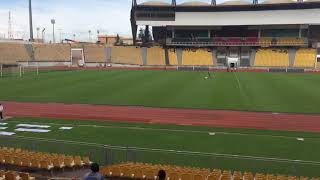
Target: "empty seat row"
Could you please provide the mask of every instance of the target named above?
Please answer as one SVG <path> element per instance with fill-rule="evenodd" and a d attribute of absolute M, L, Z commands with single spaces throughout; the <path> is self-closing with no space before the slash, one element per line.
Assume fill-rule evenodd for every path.
<path fill-rule="evenodd" d="M 289 65 L 289 55 L 287 51 L 286 50 L 272 49 L 259 49 L 256 53 L 255 62 L 255 66 L 270 67 L 288 67 Z"/>
<path fill-rule="evenodd" d="M 152 179 L 157 180 L 157 175 L 159 170 L 165 170 L 167 180 L 309 180 L 307 177 L 303 177 L 289 176 L 258 173 L 246 172 L 234 171 L 227 170 L 213 169 L 212 171 L 209 169 L 194 168 L 163 165 L 156 165 L 144 163 L 128 163 L 124 163 L 108 166 L 102 167 L 101 172 L 104 175 L 108 177 L 122 177 L 131 178 L 148 179 Z M 311 178 L 310 180 L 315 180 L 319 180 L 319 178 Z"/>
<path fill-rule="evenodd" d="M 0 180 L 35 180 L 35 177 L 30 176 L 30 174 L 28 173 L 19 172 L 11 171 L 7 171 L 7 172 L 3 170 L 0 170 Z"/>
<path fill-rule="evenodd" d="M 308 67 L 312 68 L 316 66 L 316 58 L 317 54 L 316 49 L 298 49 L 296 52 L 295 60 L 294 65 L 294 67 Z"/>
<path fill-rule="evenodd" d="M 26 150 L 18 149 L 3 147 L 4 148 L 0 148 L 0 164 L 13 165 L 21 167 L 30 167 L 38 169 L 43 169 L 50 170 L 54 168 L 60 169 L 66 167 L 70 167 L 90 165 L 92 163 L 88 157 L 84 157 L 82 158 L 79 156 L 70 156 L 62 154 L 48 153 L 28 151 Z"/>

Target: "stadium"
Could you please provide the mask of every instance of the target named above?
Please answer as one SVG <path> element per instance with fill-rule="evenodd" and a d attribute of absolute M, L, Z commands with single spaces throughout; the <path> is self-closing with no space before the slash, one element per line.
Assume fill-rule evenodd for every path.
<path fill-rule="evenodd" d="M 155 1 L 139 2 L 132 0 L 130 18 L 133 44 L 120 42 L 117 36 L 111 36 L 116 39 L 113 43 L 95 42 L 79 42 L 67 39 L 59 43 L 46 43 L 42 42 L 0 39 L 0 102 L 3 106 L 5 120 L 0 121 L 0 179 L 82 179 L 90 170 L 90 166 L 94 161 L 100 165 L 100 173 L 108 179 L 158 179 L 158 170 L 165 170 L 167 180 L 316 180 L 320 178 L 320 48 L 320 1 L 314 0 L 303 1 L 277 0 L 254 1 L 234 0 L 221 3 L 203 1 L 179 2 Z M 102 35 L 99 39 L 110 38 Z"/>

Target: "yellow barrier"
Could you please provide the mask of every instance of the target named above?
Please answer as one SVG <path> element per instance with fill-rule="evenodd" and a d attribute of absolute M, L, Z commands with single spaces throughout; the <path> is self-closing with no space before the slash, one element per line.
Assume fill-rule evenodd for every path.
<path fill-rule="evenodd" d="M 163 48 L 157 47 L 151 47 L 153 48 L 148 48 L 147 51 L 147 65 L 165 65 L 165 52 Z"/>
<path fill-rule="evenodd" d="M 169 49 L 168 52 L 169 60 L 169 64 L 172 65 L 178 65 L 178 62 L 176 49 Z"/>
<path fill-rule="evenodd" d="M 94 63 L 101 63 L 106 62 L 105 47 L 100 45 L 86 45 L 85 47 L 84 45 L 84 50 L 85 62 Z"/>
<path fill-rule="evenodd" d="M 194 50 L 183 50 L 182 55 L 182 65 L 192 65 L 197 66 L 197 65 L 201 66 L 202 65 L 206 66 L 213 65 L 212 53 L 205 49 L 196 49 Z"/>
<path fill-rule="evenodd" d="M 113 48 L 112 46 L 111 57 L 111 61 L 112 63 L 127 64 L 133 64 L 142 65 L 142 59 L 141 52 L 141 48 L 137 47 L 127 46 L 129 47 L 119 46 L 114 46 Z"/>

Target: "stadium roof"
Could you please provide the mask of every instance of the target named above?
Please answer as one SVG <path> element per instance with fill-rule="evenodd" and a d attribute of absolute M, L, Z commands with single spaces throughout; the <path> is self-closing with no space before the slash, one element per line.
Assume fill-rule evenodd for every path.
<path fill-rule="evenodd" d="M 263 4 L 274 4 L 289 3 L 297 3 L 297 1 L 289 0 L 266 0 L 260 3 Z"/>
<path fill-rule="evenodd" d="M 188 2 L 185 2 L 177 5 L 180 6 L 209 6 L 210 4 L 206 2 L 198 1 L 192 1 Z"/>
<path fill-rule="evenodd" d="M 170 6 L 172 5 L 166 2 L 160 1 L 149 1 L 145 2 L 138 5 L 149 6 Z"/>
<path fill-rule="evenodd" d="M 253 1 L 245 0 L 229 0 L 216 5 L 216 6 L 211 4 L 206 1 L 197 0 L 191 1 L 181 3 L 176 5 L 175 7 L 182 7 L 180 8 L 188 7 L 193 8 L 191 7 L 197 8 L 206 7 L 227 6 L 237 6 L 241 5 L 246 6 L 251 6 L 255 5 L 251 2 Z M 270 7 L 279 6 L 284 4 L 288 6 L 301 6 L 305 7 L 305 4 L 314 3 L 319 3 L 320 1 L 320 0 L 303 0 L 303 2 L 298 2 L 298 0 L 258 0 L 259 3 L 254 6 L 259 6 Z M 173 7 L 172 4 L 164 1 L 158 0 L 150 0 L 152 1 L 148 1 L 138 4 L 138 6 L 143 7 L 143 6 L 160 7 L 166 6 L 167 7 Z"/>
<path fill-rule="evenodd" d="M 218 4 L 219 5 L 249 5 L 253 3 L 247 1 L 241 0 L 228 0 L 230 1 L 226 1 L 222 3 Z"/>

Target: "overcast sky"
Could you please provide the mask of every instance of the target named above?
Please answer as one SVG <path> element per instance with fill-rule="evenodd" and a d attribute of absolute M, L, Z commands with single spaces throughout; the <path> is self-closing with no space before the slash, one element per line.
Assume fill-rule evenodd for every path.
<path fill-rule="evenodd" d="M 76 38 L 82 40 L 88 40 L 88 31 L 92 30 L 92 38 L 95 38 L 97 30 L 99 30 L 101 34 L 116 34 L 118 33 L 125 36 L 131 36 L 129 17 L 131 5 L 131 0 L 33 0 L 33 9 L 34 37 L 37 38 L 37 26 L 41 29 L 46 28 L 45 34 L 47 40 L 52 40 L 52 26 L 50 23 L 51 18 L 56 20 L 56 39 L 59 39 L 61 34 L 63 38 L 72 38 L 73 34 L 76 34 Z M 29 35 L 28 28 L 28 0 L 0 0 L 0 38 L 7 37 L 8 31 L 8 12 L 11 11 L 12 17 L 12 29 L 15 38 L 22 38 L 27 39 Z M 179 3 L 193 0 L 177 0 Z M 138 3 L 143 2 L 147 0 L 138 0 Z M 170 2 L 170 0 L 162 0 L 160 1 Z M 206 1 L 210 2 L 210 0 L 201 0 Z"/>

